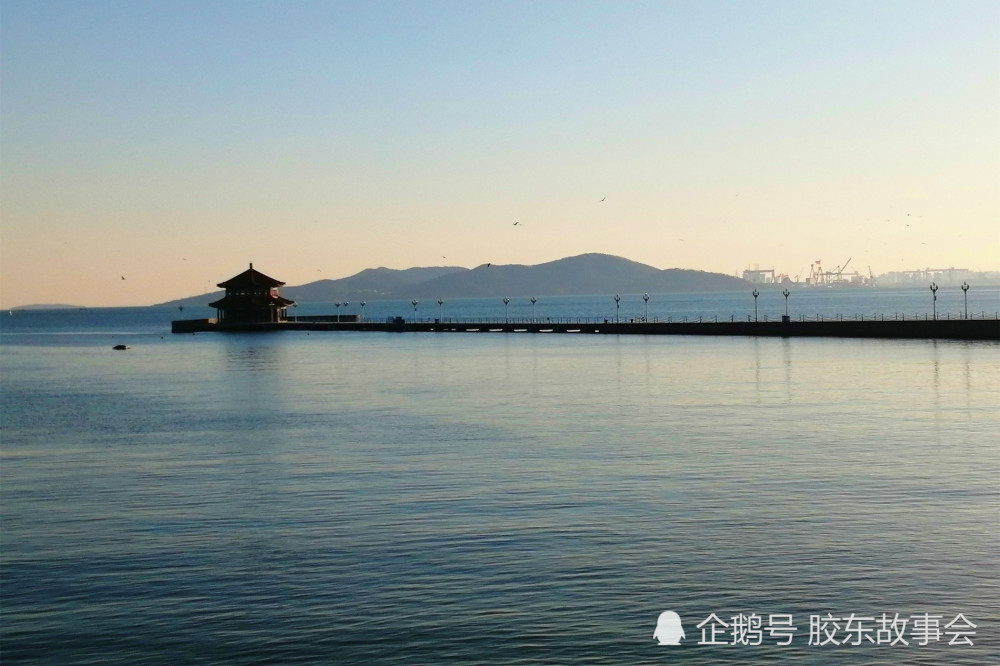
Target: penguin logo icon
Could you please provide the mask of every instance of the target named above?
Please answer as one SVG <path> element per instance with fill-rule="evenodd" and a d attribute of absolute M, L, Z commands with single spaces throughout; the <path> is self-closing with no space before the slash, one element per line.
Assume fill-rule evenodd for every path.
<path fill-rule="evenodd" d="M 679 645 L 681 640 L 685 638 L 685 636 L 680 617 L 674 611 L 664 611 L 659 615 L 653 638 L 658 640 L 658 645 Z"/>

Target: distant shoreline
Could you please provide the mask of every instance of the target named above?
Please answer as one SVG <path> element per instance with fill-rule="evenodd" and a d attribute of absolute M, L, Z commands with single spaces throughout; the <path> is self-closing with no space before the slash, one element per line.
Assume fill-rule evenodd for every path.
<path fill-rule="evenodd" d="M 27 304 L 29 305 L 24 305 L 8 308 L 9 312 L 24 311 L 51 310 L 56 310 L 71 309 L 75 310 L 80 309 L 86 309 L 87 306 L 83 306 L 66 304 Z"/>
<path fill-rule="evenodd" d="M 196 307 L 205 305 L 212 300 L 218 298 L 224 293 L 220 290 L 176 300 L 156 303 L 133 305 L 95 305 L 53 304 L 39 303 L 0 308 L 12 313 L 20 311 L 75 310 L 110 308 L 176 308 L 180 305 Z M 774 283 L 758 284 L 748 283 L 746 288 L 759 290 L 766 293 L 785 289 L 802 290 L 808 293 L 839 293 L 846 294 L 880 290 L 895 291 L 902 291 L 914 289 L 927 290 L 927 285 L 901 283 L 879 284 L 872 286 L 850 286 L 822 287 L 807 285 L 800 283 Z M 683 291 L 673 293 L 649 291 L 650 294 L 664 295 L 740 293 L 743 289 L 731 289 L 722 289 Z M 355 302 L 367 298 L 369 302 L 378 301 L 410 300 L 399 296 L 367 295 L 350 298 Z M 600 295 L 595 293 L 563 294 L 548 294 L 537 291 L 538 298 L 582 297 Z M 986 289 L 1000 289 L 1000 281 L 976 282 L 973 286 L 976 290 Z M 338 299 L 332 298 L 328 300 L 303 299 L 298 303 L 332 303 Z M 481 296 L 459 296 L 448 299 L 455 300 L 489 298 Z M 943 288 L 956 288 L 962 283 L 938 283 Z M 622 294 L 641 294 L 641 291 L 623 291 Z M 508 294 L 512 298 L 521 298 L 527 296 Z M 602 294 L 615 293 L 606 291 Z"/>

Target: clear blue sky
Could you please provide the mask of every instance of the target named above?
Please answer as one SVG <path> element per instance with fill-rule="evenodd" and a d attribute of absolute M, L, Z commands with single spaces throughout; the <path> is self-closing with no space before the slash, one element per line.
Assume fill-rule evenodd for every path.
<path fill-rule="evenodd" d="M 795 275 L 819 258 L 830 268 L 853 256 L 853 265 L 879 272 L 928 267 L 1000 268 L 1000 7 L 998 2 L 321 2 L 116 2 L 4 0 L 0 13 L 1 307 L 41 301 L 107 305 L 146 304 L 199 293 L 245 268 L 247 262 L 291 284 L 350 275 L 366 267 L 535 263 L 586 252 L 608 252 L 660 267 L 698 268 L 732 274 L 754 264 Z"/>

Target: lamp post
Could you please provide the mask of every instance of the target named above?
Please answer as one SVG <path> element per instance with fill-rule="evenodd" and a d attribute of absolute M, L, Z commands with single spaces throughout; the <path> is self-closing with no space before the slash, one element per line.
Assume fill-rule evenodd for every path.
<path fill-rule="evenodd" d="M 755 308 L 754 317 L 754 322 L 758 321 L 757 299 L 759 295 L 759 291 L 755 288 L 752 293 L 754 300 L 754 310 Z"/>
<path fill-rule="evenodd" d="M 508 321 L 508 307 L 510 300 L 508 297 L 504 297 L 503 300 L 505 307 L 505 323 L 509 322 Z"/>
<path fill-rule="evenodd" d="M 620 322 L 619 321 L 620 306 L 620 302 L 621 298 L 617 293 L 614 299 L 616 303 L 616 323 Z"/>
<path fill-rule="evenodd" d="M 411 301 L 412 306 L 413 304 L 414 314 L 414 321 L 416 321 L 417 307 L 419 301 L 415 299 Z"/>
<path fill-rule="evenodd" d="M 785 317 L 787 318 L 789 313 L 788 312 L 788 298 L 790 294 L 789 290 L 787 288 L 782 291 L 785 301 Z"/>
<path fill-rule="evenodd" d="M 961 288 L 963 291 L 964 303 L 964 307 L 965 313 L 964 318 L 968 319 L 967 294 L 970 287 L 967 282 L 963 282 Z"/>
<path fill-rule="evenodd" d="M 360 300 L 361 316 L 361 321 L 364 321 L 364 308 L 366 304 L 366 302 L 362 300 L 361 302 Z"/>
<path fill-rule="evenodd" d="M 337 323 L 341 322 L 340 321 L 340 311 L 341 303 L 336 301 L 335 305 L 337 309 Z"/>
<path fill-rule="evenodd" d="M 439 298 L 436 303 L 439 305 L 439 320 L 443 319 L 443 306 L 444 300 Z"/>
<path fill-rule="evenodd" d="M 530 301 L 532 305 L 532 321 L 534 324 L 535 318 L 535 305 L 537 301 L 536 297 L 531 297 Z"/>
<path fill-rule="evenodd" d="M 645 316 L 644 321 L 648 323 L 648 306 L 649 298 L 650 298 L 648 293 L 644 293 L 643 298 L 643 299 L 645 303 Z"/>
<path fill-rule="evenodd" d="M 933 304 L 933 319 L 936 320 L 936 293 L 939 287 L 933 281 L 930 285 L 930 289 L 932 293 L 933 299 L 932 306 Z"/>

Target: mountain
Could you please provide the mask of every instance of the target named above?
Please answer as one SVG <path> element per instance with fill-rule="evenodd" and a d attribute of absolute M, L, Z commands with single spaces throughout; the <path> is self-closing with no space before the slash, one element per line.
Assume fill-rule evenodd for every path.
<path fill-rule="evenodd" d="M 744 280 L 715 273 L 680 269 L 663 270 L 615 256 L 603 254 L 585 254 L 533 266 L 515 265 L 483 265 L 466 272 L 449 274 L 411 287 L 409 294 L 400 297 L 470 297 L 553 295 L 583 295 L 607 293 L 718 291 L 742 288 L 747 284 Z"/>
<path fill-rule="evenodd" d="M 282 295 L 299 302 L 331 302 L 341 300 L 356 302 L 362 299 L 460 298 L 464 297 L 585 295 L 607 293 L 668 293 L 735 290 L 747 287 L 748 281 L 717 273 L 684 269 L 661 269 L 612 255 L 591 253 L 535 265 L 503 265 L 485 264 L 472 269 L 457 267 L 435 267 L 398 270 L 385 268 L 367 269 L 347 278 L 318 281 L 282 289 Z M 217 296 L 203 295 L 159 304 L 172 306 L 205 304 Z"/>
<path fill-rule="evenodd" d="M 337 294 L 346 294 L 355 301 L 363 299 L 395 298 L 390 294 L 395 294 L 412 286 L 454 273 L 469 271 L 461 267 L 433 267 L 398 270 L 381 267 L 373 269 L 366 269 L 353 276 L 336 280 L 322 280 L 295 287 L 289 287 L 282 290 L 282 295 L 297 301 L 329 301 L 344 297 Z"/>

